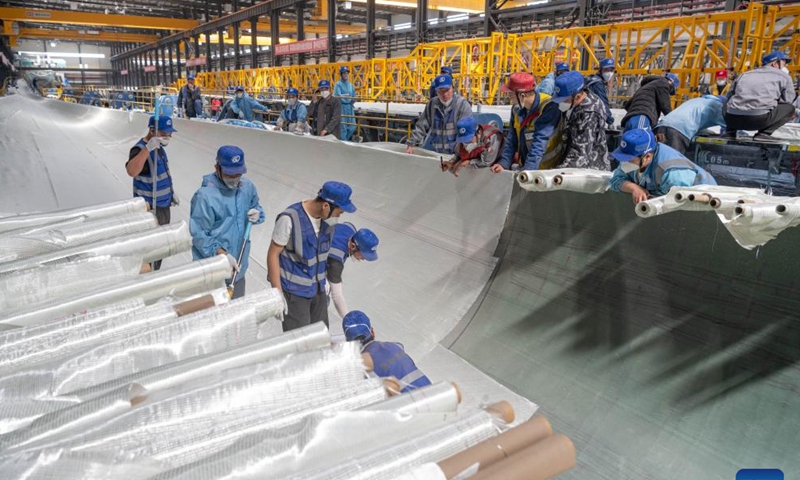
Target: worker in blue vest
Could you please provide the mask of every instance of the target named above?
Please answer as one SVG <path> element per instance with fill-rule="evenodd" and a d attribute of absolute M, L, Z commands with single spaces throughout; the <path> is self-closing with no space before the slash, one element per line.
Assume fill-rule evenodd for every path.
<path fill-rule="evenodd" d="M 455 82 L 453 78 L 453 71 L 452 67 L 448 66 L 442 66 L 440 70 L 440 75 L 447 75 L 451 77 L 454 90 L 455 88 Z M 436 89 L 435 84 L 433 81 L 429 89 L 429 98 L 433 98 L 436 94 Z"/>
<path fill-rule="evenodd" d="M 342 318 L 348 311 L 343 292 L 342 275 L 346 261 L 351 257 L 359 260 L 374 261 L 378 259 L 377 248 L 379 240 L 375 233 L 368 229 L 356 229 L 350 222 L 343 222 L 337 224 L 334 231 L 331 248 L 329 253 L 327 265 L 327 277 L 330 287 L 331 299 L 338 313 Z"/>
<path fill-rule="evenodd" d="M 165 225 L 170 223 L 171 215 L 171 206 L 180 204 L 178 198 L 174 193 L 172 178 L 170 174 L 167 154 L 165 148 L 176 131 L 173 126 L 172 118 L 160 115 L 156 125 L 156 116 L 151 116 L 148 122 L 148 133 L 131 148 L 126 166 L 126 171 L 133 179 L 133 197 L 143 197 L 151 207 L 155 209 L 156 217 L 159 225 Z M 160 270 L 161 260 L 157 260 L 152 265 L 153 270 Z M 155 177 L 152 173 L 151 166 L 155 166 Z"/>
<path fill-rule="evenodd" d="M 265 220 L 264 211 L 260 204 L 257 190 L 253 182 L 242 176 L 247 171 L 244 152 L 237 146 L 223 146 L 218 149 L 216 160 L 215 172 L 204 176 L 201 187 L 196 191 L 191 201 L 190 230 L 193 241 L 192 253 L 194 261 L 216 255 L 225 255 L 236 273 L 229 283 L 233 285 L 233 298 L 239 298 L 245 294 L 245 275 L 249 264 L 250 242 L 245 236 L 247 223 L 260 224 Z"/>
<path fill-rule="evenodd" d="M 349 80 L 350 71 L 348 66 L 341 66 L 340 71 L 341 80 L 337 81 L 334 87 L 334 96 L 339 98 L 341 106 L 341 140 L 348 141 L 356 130 L 354 105 L 356 100 L 356 93 L 354 85 Z"/>
<path fill-rule="evenodd" d="M 423 147 L 429 142 L 433 150 L 439 153 L 452 155 L 457 143 L 457 131 L 456 124 L 465 117 L 472 116 L 472 109 L 470 103 L 454 91 L 452 77 L 448 75 L 439 75 L 434 80 L 433 84 L 437 93 L 428 103 L 415 124 L 411 135 L 406 142 L 407 146 L 406 153 L 413 154 L 413 147 Z"/>
<path fill-rule="evenodd" d="M 651 196 L 662 196 L 667 194 L 672 187 L 686 187 L 703 184 L 716 186 L 716 181 L 709 173 L 674 149 L 666 145 L 657 142 L 654 134 L 650 128 L 629 130 L 623 134 L 619 147 L 611 155 L 620 162 L 610 181 L 610 190 L 631 194 L 634 205 L 646 200 Z"/>
<path fill-rule="evenodd" d="M 362 345 L 361 352 L 369 354 L 373 362 L 373 372 L 380 377 L 394 377 L 398 380 L 401 387 L 401 394 L 420 388 L 431 385 L 431 381 L 418 369 L 413 360 L 405 351 L 402 344 L 391 342 L 384 342 L 375 340 L 375 332 L 367 315 L 363 311 L 355 310 L 346 314 L 341 325 L 347 341 L 359 341 Z"/>
<path fill-rule="evenodd" d="M 342 212 L 352 213 L 357 210 L 350 198 L 353 190 L 342 182 L 328 181 L 319 191 L 317 197 L 293 204 L 278 215 L 267 255 L 268 277 L 270 284 L 283 292 L 286 301 L 283 315 L 279 315 L 285 332 L 321 321 L 328 325 L 326 285 L 327 260 L 331 246 L 334 226 Z"/>
<path fill-rule="evenodd" d="M 281 130 L 299 133 L 305 133 L 308 131 L 307 116 L 307 109 L 305 105 L 298 100 L 299 96 L 299 91 L 293 87 L 288 89 L 286 93 L 287 103 L 278 120 L 277 125 Z"/>

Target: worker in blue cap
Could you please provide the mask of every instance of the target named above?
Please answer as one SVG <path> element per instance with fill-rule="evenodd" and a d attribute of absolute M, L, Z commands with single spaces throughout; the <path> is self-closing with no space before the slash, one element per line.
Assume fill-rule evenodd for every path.
<path fill-rule="evenodd" d="M 331 135 L 337 138 L 341 138 L 341 124 L 342 106 L 340 100 L 331 94 L 331 86 L 329 80 L 321 80 L 318 84 L 318 89 L 321 97 L 317 102 L 315 106 L 315 113 L 314 124 L 312 132 L 314 135 L 323 137 Z"/>
<path fill-rule="evenodd" d="M 308 131 L 307 118 L 307 109 L 305 105 L 299 101 L 299 91 L 292 87 L 286 90 L 286 97 L 287 101 L 286 106 L 281 112 L 280 116 L 277 122 L 277 126 L 282 130 L 297 133 L 305 133 Z"/>
<path fill-rule="evenodd" d="M 479 124 L 475 117 L 471 116 L 464 118 L 457 123 L 457 144 L 454 155 L 451 159 L 442 163 L 442 171 L 448 171 L 458 178 L 458 172 L 463 168 L 470 166 L 474 168 L 483 168 L 492 166 L 499 158 L 503 151 L 505 139 L 502 131 L 490 124 Z"/>
<path fill-rule="evenodd" d="M 728 94 L 728 99 L 725 104 L 726 136 L 735 138 L 737 130 L 748 130 L 757 132 L 753 139 L 759 141 L 773 141 L 772 133 L 791 120 L 795 114 L 793 103 L 796 96 L 793 83 L 787 65 L 792 60 L 783 51 L 774 51 L 762 57 L 762 67 L 744 73 L 735 80 Z"/>
<path fill-rule="evenodd" d="M 669 146 L 658 143 L 651 129 L 633 129 L 623 134 L 619 147 L 611 155 L 620 162 L 610 181 L 610 190 L 630 194 L 635 205 L 646 200 L 651 196 L 662 196 L 667 194 L 672 187 L 687 187 L 697 185 L 716 185 L 714 178 L 702 168 Z"/>
<path fill-rule="evenodd" d="M 341 127 L 340 140 L 349 141 L 356 130 L 355 122 L 356 123 L 354 107 L 356 99 L 356 93 L 354 85 L 349 81 L 350 70 L 348 66 L 342 66 L 340 69 L 340 80 L 336 82 L 334 89 L 334 95 L 338 98 L 341 105 Z"/>
<path fill-rule="evenodd" d="M 347 341 L 357 341 L 362 345 L 361 352 L 369 354 L 372 359 L 374 374 L 382 378 L 393 377 L 397 379 L 401 388 L 401 394 L 430 385 L 431 381 L 419 370 L 411 357 L 405 352 L 402 344 L 391 342 L 377 341 L 374 330 L 368 317 L 363 311 L 355 310 L 348 313 L 343 319 L 342 326 L 343 332 Z"/>
<path fill-rule="evenodd" d="M 346 183 L 328 180 L 322 187 L 315 198 L 292 204 L 277 217 L 267 258 L 269 284 L 283 292 L 286 302 L 286 308 L 280 318 L 283 322 L 283 332 L 288 331 L 321 321 L 328 325 L 326 285 L 327 261 L 332 244 L 333 230 L 342 212 L 352 213 L 357 210 L 351 199 L 352 190 Z"/>
<path fill-rule="evenodd" d="M 256 187 L 249 179 L 243 176 L 247 171 L 244 153 L 238 146 L 225 146 L 219 147 L 216 158 L 215 171 L 204 176 L 201 187 L 196 191 L 191 201 L 190 230 L 193 239 L 192 254 L 194 260 L 213 257 L 215 255 L 225 255 L 236 275 L 229 282 L 233 288 L 233 298 L 239 298 L 245 294 L 245 276 L 249 263 L 250 241 L 246 236 L 247 224 L 262 224 L 265 218 Z"/>
<path fill-rule="evenodd" d="M 200 87 L 196 85 L 195 75 L 188 74 L 187 77 L 187 82 L 179 91 L 177 102 L 177 105 L 180 110 L 181 115 L 187 118 L 192 118 L 202 116 L 202 99 Z"/>
<path fill-rule="evenodd" d="M 565 113 L 564 144 L 565 149 L 563 157 L 558 164 L 558 168 L 583 168 L 608 171 L 611 169 L 608 159 L 605 116 L 606 112 L 603 102 L 587 88 L 582 74 L 577 71 L 570 71 L 558 77 L 555 83 L 555 95 L 551 101 L 557 103 L 561 112 Z"/>
<path fill-rule="evenodd" d="M 659 75 L 651 75 L 644 77 L 639 88 L 630 99 L 625 102 L 626 116 L 620 121 L 624 131 L 647 128 L 652 129 L 657 123 L 661 115 L 667 115 L 672 111 L 671 102 L 671 97 L 676 91 L 680 84 L 678 77 L 671 73 L 667 73 L 663 76 Z"/>
<path fill-rule="evenodd" d="M 440 69 L 439 75 L 449 75 L 452 79 L 453 77 L 453 71 L 452 67 L 444 65 Z M 433 82 L 429 88 L 429 98 L 433 98 L 436 95 L 435 82 Z M 453 79 L 453 86 L 455 89 L 455 80 Z"/>
<path fill-rule="evenodd" d="M 597 73 L 588 75 L 585 80 L 586 88 L 602 101 L 604 105 L 606 113 L 606 122 L 608 126 L 613 126 L 614 122 L 614 118 L 611 112 L 608 96 L 608 91 L 614 78 L 616 71 L 616 64 L 613 58 L 605 58 L 599 61 L 599 67 Z"/>
<path fill-rule="evenodd" d="M 453 154 L 457 141 L 457 133 L 456 124 L 465 117 L 472 116 L 471 104 L 453 90 L 453 78 L 448 75 L 438 75 L 433 82 L 436 92 L 436 96 L 431 98 L 415 125 L 412 134 L 407 140 L 407 153 L 412 154 L 414 147 L 421 147 L 429 143 L 434 151 L 444 154 Z"/>
<path fill-rule="evenodd" d="M 340 317 L 344 316 L 348 311 L 344 297 L 342 276 L 345 264 L 350 257 L 359 260 L 374 261 L 378 259 L 377 248 L 379 241 L 375 233 L 368 229 L 356 229 L 354 225 L 348 222 L 340 222 L 335 226 L 327 264 L 327 279 L 330 287 L 331 299 Z"/>
<path fill-rule="evenodd" d="M 550 96 L 554 95 L 555 81 L 558 76 L 562 75 L 570 70 L 568 64 L 564 62 L 556 62 L 555 65 L 554 71 L 545 76 L 538 84 L 535 89 L 535 93 L 543 93 Z"/>
<path fill-rule="evenodd" d="M 255 117 L 254 110 L 268 111 L 269 109 L 247 94 L 243 86 L 236 86 L 234 98 L 225 103 L 218 116 L 218 120 L 229 118 L 234 119 L 239 119 L 249 121 L 253 121 Z"/>
<path fill-rule="evenodd" d="M 174 193 L 173 182 L 169 169 L 169 163 L 165 148 L 176 131 L 173 125 L 173 119 L 167 116 L 160 115 L 156 124 L 156 116 L 150 116 L 148 123 L 148 133 L 131 148 L 126 166 L 126 170 L 129 176 L 133 178 L 133 197 L 143 197 L 154 211 L 159 225 L 169 224 L 171 219 L 171 206 L 180 204 L 178 198 Z M 153 270 L 159 270 L 161 263 L 160 259 L 152 264 Z M 155 170 L 155 176 L 151 173 Z"/>

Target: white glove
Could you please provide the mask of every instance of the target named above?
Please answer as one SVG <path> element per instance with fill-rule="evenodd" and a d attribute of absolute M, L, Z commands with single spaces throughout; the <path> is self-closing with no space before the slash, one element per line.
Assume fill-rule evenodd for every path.
<path fill-rule="evenodd" d="M 180 205 L 180 201 L 177 195 L 173 193 L 171 204 L 173 206 L 178 206 Z"/>
<path fill-rule="evenodd" d="M 283 301 L 283 310 L 279 312 L 275 315 L 275 317 L 278 321 L 283 322 L 286 315 L 288 315 L 288 304 L 284 295 L 282 294 L 281 294 Z"/>
<path fill-rule="evenodd" d="M 257 209 L 253 208 L 247 211 L 248 220 L 252 223 L 256 223 L 259 219 L 260 217 L 260 211 Z"/>
<path fill-rule="evenodd" d="M 227 252 L 226 257 L 230 264 L 232 269 L 238 274 L 240 270 L 239 267 L 238 263 L 235 257 L 229 253 L 228 254 Z"/>
<path fill-rule="evenodd" d="M 161 147 L 161 142 L 159 138 L 157 137 L 153 137 L 147 142 L 146 147 L 149 153 Z"/>

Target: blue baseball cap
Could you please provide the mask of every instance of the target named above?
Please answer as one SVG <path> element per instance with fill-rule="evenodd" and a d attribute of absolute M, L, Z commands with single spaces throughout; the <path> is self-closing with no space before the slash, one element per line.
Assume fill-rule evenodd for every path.
<path fill-rule="evenodd" d="M 453 71 L 452 67 L 448 66 L 442 66 L 440 70 L 440 74 L 444 74 L 451 75 L 452 77 Z"/>
<path fill-rule="evenodd" d="M 287 89 L 286 93 L 287 97 L 289 95 L 299 96 L 299 91 L 295 88 L 291 87 Z"/>
<path fill-rule="evenodd" d="M 616 65 L 614 59 L 609 57 L 610 58 L 605 58 L 600 61 L 599 66 L 601 70 L 607 68 L 616 68 Z"/>
<path fill-rule="evenodd" d="M 379 239 L 375 233 L 368 229 L 359 229 L 351 238 L 359 252 L 360 252 L 365 260 L 370 261 L 374 261 L 378 259 L 378 255 L 376 249 L 379 243 Z"/>
<path fill-rule="evenodd" d="M 666 73 L 665 76 L 672 84 L 674 89 L 677 90 L 679 87 L 681 82 L 680 82 L 679 78 L 676 74 L 672 73 Z"/>
<path fill-rule="evenodd" d="M 223 173 L 227 175 L 237 175 L 246 173 L 244 153 L 239 147 L 228 145 L 219 148 L 217 154 L 216 160 Z"/>
<path fill-rule="evenodd" d="M 619 147 L 612 152 L 612 156 L 620 162 L 627 162 L 634 158 L 640 157 L 651 152 L 655 149 L 657 142 L 652 130 L 648 129 L 632 129 L 623 134 Z"/>
<path fill-rule="evenodd" d="M 194 80 L 195 78 L 195 76 L 191 74 L 187 75 L 187 81 L 190 80 Z"/>
<path fill-rule="evenodd" d="M 559 62 L 555 64 L 555 70 L 556 72 L 563 71 L 569 71 L 569 65 L 563 62 Z"/>
<path fill-rule="evenodd" d="M 777 60 L 783 60 L 787 62 L 787 63 L 791 61 L 791 58 L 786 55 L 783 51 L 774 51 L 762 57 L 762 65 L 766 65 Z"/>
<path fill-rule="evenodd" d="M 478 126 L 478 121 L 472 116 L 468 116 L 458 121 L 456 125 L 457 133 L 457 137 L 456 141 L 460 143 L 470 143 L 476 134 Z"/>
<path fill-rule="evenodd" d="M 244 92 L 245 91 L 244 87 L 240 85 L 235 88 L 235 91 L 240 91 Z"/>
<path fill-rule="evenodd" d="M 160 115 L 158 121 L 158 132 L 173 133 L 178 131 L 174 129 L 172 118 L 164 115 Z M 148 124 L 148 128 L 155 128 L 155 115 L 151 115 Z"/>
<path fill-rule="evenodd" d="M 350 70 L 348 66 L 341 66 L 339 72 L 340 74 L 345 73 L 349 73 Z"/>
<path fill-rule="evenodd" d="M 318 88 L 326 88 L 330 89 L 330 82 L 327 80 L 320 80 L 318 84 Z"/>
<path fill-rule="evenodd" d="M 318 192 L 318 196 L 324 200 L 340 208 L 347 213 L 353 213 L 357 210 L 350 198 L 353 190 L 345 183 L 334 181 L 328 181 L 323 185 L 322 189 Z"/>
<path fill-rule="evenodd" d="M 353 310 L 345 315 L 342 321 L 342 329 L 347 341 L 353 341 L 361 337 L 368 339 L 372 337 L 372 329 L 370 320 L 365 313 L 359 310 Z"/>
<path fill-rule="evenodd" d="M 555 83 L 554 92 L 552 100 L 554 102 L 559 103 L 576 94 L 582 90 L 584 86 L 584 79 L 582 74 L 577 71 L 569 71 L 556 78 Z"/>
<path fill-rule="evenodd" d="M 433 82 L 433 86 L 435 90 L 442 89 L 452 88 L 452 76 L 445 74 L 440 74 L 434 78 Z"/>

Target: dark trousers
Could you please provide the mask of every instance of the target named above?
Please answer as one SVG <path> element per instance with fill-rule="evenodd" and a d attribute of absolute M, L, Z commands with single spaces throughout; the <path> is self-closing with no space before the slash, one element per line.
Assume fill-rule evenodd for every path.
<path fill-rule="evenodd" d="M 749 116 L 735 115 L 724 112 L 724 117 L 726 121 L 726 132 L 734 132 L 738 130 L 755 130 L 759 133 L 762 133 L 770 135 L 779 128 L 791 120 L 795 114 L 795 110 L 793 105 L 785 103 L 780 103 L 768 113 L 763 115 Z"/>
<path fill-rule="evenodd" d="M 235 299 L 243 297 L 245 295 L 246 283 L 246 278 L 243 276 L 240 280 L 236 281 L 233 285 L 233 294 L 231 299 Z"/>
<path fill-rule="evenodd" d="M 658 141 L 671 147 L 683 154 L 687 151 L 692 141 L 686 137 L 676 129 L 669 127 L 662 126 L 656 128 L 655 133 Z"/>
<path fill-rule="evenodd" d="M 159 225 L 166 225 L 170 223 L 171 217 L 171 212 L 170 207 L 156 207 L 156 215 L 157 221 Z M 158 260 L 150 264 L 153 271 L 160 270 L 162 260 Z"/>
<path fill-rule="evenodd" d="M 327 306 L 327 297 L 324 291 L 317 293 L 314 297 L 308 298 L 297 296 L 283 291 L 288 307 L 288 314 L 284 315 L 283 327 L 283 331 L 286 332 L 321 321 L 327 326 L 329 326 Z"/>

